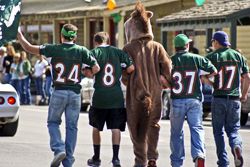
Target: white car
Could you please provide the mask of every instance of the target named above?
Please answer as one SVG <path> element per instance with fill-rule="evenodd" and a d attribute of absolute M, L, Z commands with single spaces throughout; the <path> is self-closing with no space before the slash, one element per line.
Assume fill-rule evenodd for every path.
<path fill-rule="evenodd" d="M 0 136 L 14 136 L 16 133 L 18 127 L 19 115 L 19 109 L 20 105 L 19 101 L 19 97 L 14 87 L 9 84 L 1 84 L 0 82 Z"/>
<path fill-rule="evenodd" d="M 89 111 L 91 102 L 92 101 L 92 97 L 94 92 L 94 87 L 93 89 L 94 84 L 94 80 L 86 77 L 82 79 L 80 85 L 82 86 L 81 93 L 81 111 Z M 121 83 L 121 87 L 123 92 L 124 98 L 125 100 L 126 98 L 126 86 L 122 84 L 122 81 Z"/>
<path fill-rule="evenodd" d="M 80 85 L 82 86 L 81 93 L 81 111 L 88 111 L 90 107 L 92 97 L 94 90 L 93 86 L 94 84 L 94 80 L 86 77 L 82 79 Z"/>

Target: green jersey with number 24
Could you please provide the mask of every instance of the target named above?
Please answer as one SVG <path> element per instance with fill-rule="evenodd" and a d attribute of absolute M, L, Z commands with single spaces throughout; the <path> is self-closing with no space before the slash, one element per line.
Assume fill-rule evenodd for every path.
<path fill-rule="evenodd" d="M 172 79 L 171 97 L 174 99 L 189 98 L 193 98 L 201 100 L 203 100 L 202 91 L 202 87 L 200 79 L 201 74 L 202 75 L 209 74 L 213 73 L 216 69 L 210 61 L 202 56 L 182 51 L 184 52 L 179 52 L 175 54 L 175 55 L 171 57 L 173 68 L 171 73 Z"/>
<path fill-rule="evenodd" d="M 123 92 L 122 92 L 120 80 L 123 68 L 125 69 L 131 65 L 132 61 L 126 53 L 119 49 L 112 46 L 101 46 L 92 50 L 93 55 L 96 59 L 100 67 L 100 71 L 95 75 L 95 81 L 94 86 L 95 90 L 93 95 L 92 104 L 93 107 L 100 108 L 108 109 L 115 108 L 122 108 L 124 107 L 124 103 Z"/>
<path fill-rule="evenodd" d="M 79 84 L 81 80 L 82 76 L 82 71 L 81 73 L 82 66 L 83 64 L 87 64 L 91 67 L 97 63 L 96 61 L 91 55 L 90 51 L 84 47 L 74 44 L 62 43 L 64 44 L 59 44 L 51 45 L 53 44 L 42 45 L 40 48 L 40 54 L 41 54 L 47 57 L 51 57 L 51 61 L 53 78 L 53 84 L 55 88 L 56 89 L 67 90 L 71 90 L 77 93 L 80 93 L 81 85 Z"/>

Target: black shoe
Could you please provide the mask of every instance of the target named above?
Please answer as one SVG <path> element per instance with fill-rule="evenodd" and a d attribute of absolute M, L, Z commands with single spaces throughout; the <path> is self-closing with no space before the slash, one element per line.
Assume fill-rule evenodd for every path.
<path fill-rule="evenodd" d="M 118 159 L 113 159 L 112 161 L 113 167 L 121 167 L 120 162 L 120 160 Z"/>
<path fill-rule="evenodd" d="M 152 159 L 148 161 L 148 163 L 147 167 L 157 167 L 156 162 L 156 160 Z"/>
<path fill-rule="evenodd" d="M 90 158 L 92 159 L 88 159 L 87 164 L 88 166 L 93 167 L 100 167 L 101 163 L 101 160 L 99 159 L 95 160 L 97 159 Z"/>
<path fill-rule="evenodd" d="M 242 167 L 243 165 L 243 161 L 242 152 L 240 147 L 236 146 L 233 150 L 234 159 L 235 165 L 237 167 Z"/>

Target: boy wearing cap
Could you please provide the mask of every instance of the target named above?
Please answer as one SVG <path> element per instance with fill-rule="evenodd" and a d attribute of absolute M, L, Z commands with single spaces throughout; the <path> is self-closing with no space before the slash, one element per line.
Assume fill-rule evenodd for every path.
<path fill-rule="evenodd" d="M 49 131 L 50 139 L 50 145 L 51 149 L 54 153 L 54 158 L 51 163 L 51 167 L 59 167 L 62 161 L 63 167 L 72 167 L 75 160 L 73 154 L 75 149 L 77 137 L 77 126 L 80 110 L 80 93 L 81 85 L 79 84 L 81 80 L 81 76 L 82 64 L 86 64 L 90 66 L 93 74 L 97 73 L 99 71 L 99 67 L 96 60 L 92 57 L 88 49 L 84 47 L 74 44 L 77 36 L 77 27 L 71 24 L 65 24 L 61 31 L 61 38 L 62 44 L 48 44 L 40 46 L 30 44 L 25 38 L 19 29 L 17 36 L 22 46 L 27 52 L 38 55 L 43 55 L 51 58 L 53 81 L 54 90 L 51 96 L 49 107 L 48 117 L 47 122 L 47 126 Z M 61 117 L 63 113 L 65 114 L 66 128 L 65 142 L 62 140 L 60 131 Z"/>
<path fill-rule="evenodd" d="M 218 71 L 218 75 L 215 76 L 213 86 L 214 88 L 212 104 L 211 108 L 212 112 L 212 120 L 213 132 L 216 145 L 218 161 L 217 162 L 218 166 L 223 167 L 229 167 L 229 162 L 225 148 L 224 135 L 224 129 L 229 139 L 229 144 L 235 160 L 235 167 L 243 167 L 242 146 L 242 141 L 238 131 L 240 128 L 241 101 L 244 102 L 247 98 L 247 93 L 249 88 L 249 84 L 244 84 L 243 90 L 241 90 L 241 77 L 243 80 L 243 82 L 249 82 L 249 68 L 247 64 L 246 59 L 238 52 L 234 50 L 229 48 L 230 44 L 228 40 L 228 35 L 222 31 L 218 31 L 214 33 L 212 41 L 212 45 L 215 51 L 205 56 L 214 64 Z"/>
<path fill-rule="evenodd" d="M 202 123 L 202 117 L 203 113 L 202 108 L 202 100 L 203 100 L 201 79 L 200 79 L 201 75 L 206 75 L 206 77 L 210 77 L 214 76 L 217 72 L 216 68 L 212 64 L 209 60 L 199 55 L 188 52 L 190 39 L 184 34 L 180 34 L 175 37 L 174 42 L 176 53 L 175 55 L 171 57 L 173 69 L 171 74 L 172 78 L 171 96 L 172 100 L 172 111 L 170 111 L 171 134 L 170 141 L 171 153 L 170 157 L 171 161 L 171 165 L 174 167 L 179 167 L 183 166 L 183 161 L 185 157 L 184 143 L 183 124 L 186 117 L 190 129 L 191 137 L 191 154 L 196 166 L 199 167 L 205 167 L 205 158 L 204 135 L 204 131 Z"/>

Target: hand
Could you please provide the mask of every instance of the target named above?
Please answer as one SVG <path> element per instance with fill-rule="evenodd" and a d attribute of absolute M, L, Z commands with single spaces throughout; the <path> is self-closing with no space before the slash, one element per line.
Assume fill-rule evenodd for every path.
<path fill-rule="evenodd" d="M 10 61 L 7 60 L 5 61 L 6 65 L 10 65 Z"/>
<path fill-rule="evenodd" d="M 206 76 L 202 75 L 200 79 L 201 79 L 201 82 L 208 85 L 213 86 L 213 82 L 209 80 Z"/>
<path fill-rule="evenodd" d="M 18 38 L 22 35 L 22 31 L 20 25 L 18 28 L 17 34 L 17 38 Z"/>
<path fill-rule="evenodd" d="M 19 76 L 22 77 L 25 75 L 21 72 L 19 72 Z"/>
<path fill-rule="evenodd" d="M 241 102 L 244 103 L 247 101 L 247 96 L 242 96 L 240 99 Z"/>
<path fill-rule="evenodd" d="M 165 78 L 164 76 L 160 75 L 160 81 L 163 89 L 170 88 L 170 84 L 168 82 Z"/>
<path fill-rule="evenodd" d="M 22 30 L 20 26 L 18 28 L 18 33 L 22 34 Z"/>

